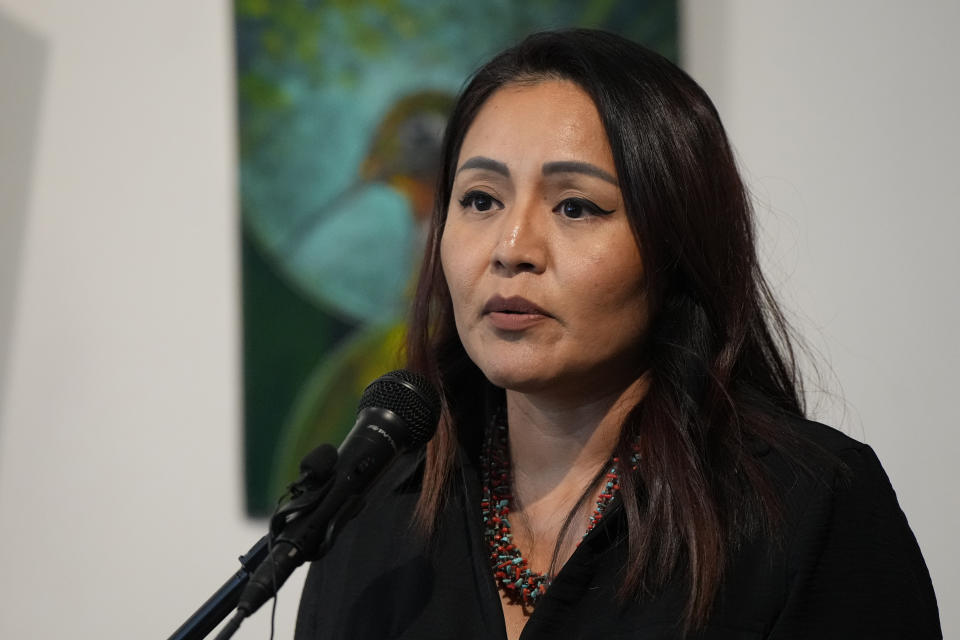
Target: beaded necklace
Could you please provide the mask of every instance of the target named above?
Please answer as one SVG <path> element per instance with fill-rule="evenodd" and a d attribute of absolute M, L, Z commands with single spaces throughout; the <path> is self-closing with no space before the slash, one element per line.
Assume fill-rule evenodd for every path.
<path fill-rule="evenodd" d="M 551 576 L 533 571 L 513 541 L 508 517 L 512 500 L 511 481 L 506 420 L 496 420 L 488 436 L 481 458 L 482 478 L 481 507 L 485 540 L 489 551 L 489 559 L 496 582 L 511 603 L 533 607 L 540 596 L 544 594 L 551 581 Z M 619 480 L 617 472 L 618 458 L 614 457 L 611 461 L 593 513 L 581 541 L 599 523 L 619 488 Z M 632 467 L 636 469 L 637 455 L 631 458 Z"/>

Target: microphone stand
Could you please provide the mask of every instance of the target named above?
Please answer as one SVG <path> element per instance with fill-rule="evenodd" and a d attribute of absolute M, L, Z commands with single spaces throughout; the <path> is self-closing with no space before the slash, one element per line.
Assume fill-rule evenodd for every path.
<path fill-rule="evenodd" d="M 290 485 L 288 492 L 292 499 L 278 507 L 271 518 L 269 532 L 256 542 L 247 553 L 239 558 L 242 567 L 231 577 L 185 622 L 170 636 L 169 640 L 202 640 L 236 608 L 251 577 L 267 557 L 271 548 L 286 525 L 311 512 L 331 489 L 333 469 L 337 460 L 336 451 L 328 445 L 323 445 L 307 456 L 301 466 L 304 474 L 299 481 Z M 329 455 L 324 457 L 315 455 L 324 447 L 329 448 Z M 311 460 L 314 466 L 303 467 Z"/>
<path fill-rule="evenodd" d="M 231 577 L 185 622 L 170 636 L 169 640 L 200 640 L 208 635 L 236 606 L 243 590 L 252 574 L 267 556 L 269 543 L 269 533 L 254 544 L 248 552 L 239 558 L 242 567 Z"/>

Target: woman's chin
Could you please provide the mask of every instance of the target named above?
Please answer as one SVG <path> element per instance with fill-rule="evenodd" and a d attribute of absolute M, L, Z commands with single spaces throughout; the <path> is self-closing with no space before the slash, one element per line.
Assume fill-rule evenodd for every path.
<path fill-rule="evenodd" d="M 530 370 L 523 367 L 499 367 L 481 367 L 481 371 L 492 384 L 503 389 L 520 393 L 534 393 L 550 388 L 552 380 L 549 376 L 544 376 L 543 371 Z"/>

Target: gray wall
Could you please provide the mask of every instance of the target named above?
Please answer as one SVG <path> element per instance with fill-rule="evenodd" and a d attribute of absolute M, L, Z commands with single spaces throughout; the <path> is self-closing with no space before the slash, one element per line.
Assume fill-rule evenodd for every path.
<path fill-rule="evenodd" d="M 960 251 L 960 186 L 957 150 L 960 146 L 960 45 L 956 36 L 960 4 L 930 0 L 912 3 L 860 1 L 697 1 L 686 2 L 683 13 L 685 66 L 716 101 L 755 197 L 767 271 L 820 362 L 824 385 L 808 394 L 817 417 L 872 445 L 886 469 L 924 553 L 938 594 L 945 637 L 960 636 L 960 617 L 952 604 L 960 601 L 960 564 L 954 551 L 960 528 L 958 409 L 955 400 L 960 362 Z"/>

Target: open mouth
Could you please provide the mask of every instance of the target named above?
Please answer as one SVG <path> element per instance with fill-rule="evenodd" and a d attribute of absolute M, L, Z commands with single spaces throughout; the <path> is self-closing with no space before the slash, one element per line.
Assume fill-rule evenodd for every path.
<path fill-rule="evenodd" d="M 507 298 L 498 295 L 490 298 L 484 307 L 483 311 L 484 315 L 495 329 L 502 331 L 514 333 L 526 331 L 547 320 L 552 316 L 540 307 L 525 298 L 514 296 Z"/>
<path fill-rule="evenodd" d="M 535 304 L 528 300 L 519 296 L 514 296 L 507 298 L 497 295 L 489 299 L 483 309 L 484 314 L 496 313 L 510 315 L 526 315 L 549 316 L 551 315 Z"/>

